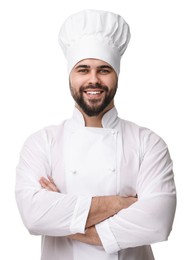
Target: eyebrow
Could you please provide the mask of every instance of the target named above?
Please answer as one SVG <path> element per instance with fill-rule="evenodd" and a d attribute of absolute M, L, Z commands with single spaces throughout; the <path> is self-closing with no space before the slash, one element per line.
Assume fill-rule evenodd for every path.
<path fill-rule="evenodd" d="M 105 68 L 112 69 L 112 67 L 108 65 L 100 65 L 102 66 L 98 66 L 98 68 L 103 69 Z"/>
<path fill-rule="evenodd" d="M 98 69 L 102 69 L 107 68 L 112 70 L 112 67 L 108 65 L 102 65 L 97 67 Z M 75 69 L 84 68 L 90 68 L 90 66 L 88 65 L 84 65 L 83 64 L 76 66 Z"/>
<path fill-rule="evenodd" d="M 90 66 L 86 65 L 79 65 L 75 67 L 75 69 L 84 68 L 90 68 Z"/>

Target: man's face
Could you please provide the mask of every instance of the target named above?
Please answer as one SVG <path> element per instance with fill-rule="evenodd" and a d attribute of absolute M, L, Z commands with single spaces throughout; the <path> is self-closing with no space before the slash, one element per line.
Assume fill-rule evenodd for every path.
<path fill-rule="evenodd" d="M 79 106 L 84 113 L 89 116 L 97 116 L 103 112 L 110 108 L 114 105 L 113 101 L 117 88 L 117 84 L 118 80 L 116 72 L 113 69 L 109 64 L 101 60 L 95 59 L 85 59 L 76 64 L 70 74 L 70 88 L 72 96 L 76 102 L 77 106 Z"/>

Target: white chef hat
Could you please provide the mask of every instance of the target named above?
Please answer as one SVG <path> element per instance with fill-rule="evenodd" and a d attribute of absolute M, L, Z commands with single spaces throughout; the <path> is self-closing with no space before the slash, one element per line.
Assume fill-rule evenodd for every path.
<path fill-rule="evenodd" d="M 91 10 L 85 10 L 72 15 L 66 19 L 60 30 L 59 35 L 59 42 L 62 48 L 68 63 L 68 68 L 69 74 L 74 66 L 81 60 L 90 58 L 99 59 L 104 61 L 111 65 L 118 75 L 119 74 L 120 68 L 120 61 L 121 57 L 125 51 L 129 42 L 130 38 L 130 30 L 128 25 L 124 19 L 117 14 L 105 11 Z"/>

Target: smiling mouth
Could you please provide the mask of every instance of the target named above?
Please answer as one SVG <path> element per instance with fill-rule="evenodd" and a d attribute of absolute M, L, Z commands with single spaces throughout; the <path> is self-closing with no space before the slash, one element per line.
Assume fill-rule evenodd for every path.
<path fill-rule="evenodd" d="M 99 95 L 103 93 L 105 91 L 83 91 L 88 95 Z"/>

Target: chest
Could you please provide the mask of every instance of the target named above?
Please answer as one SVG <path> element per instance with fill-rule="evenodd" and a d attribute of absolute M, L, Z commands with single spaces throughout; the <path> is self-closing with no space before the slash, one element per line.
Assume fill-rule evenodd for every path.
<path fill-rule="evenodd" d="M 93 128 L 82 128 L 77 131 L 65 133 L 59 145 L 54 151 L 52 163 L 52 174 L 55 181 L 62 192 L 66 192 L 71 194 L 80 195 L 100 196 L 107 195 L 114 195 L 118 194 L 127 196 L 136 194 L 136 180 L 138 167 L 137 157 L 132 148 L 128 146 L 118 131 L 113 129 Z"/>

